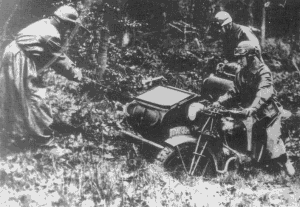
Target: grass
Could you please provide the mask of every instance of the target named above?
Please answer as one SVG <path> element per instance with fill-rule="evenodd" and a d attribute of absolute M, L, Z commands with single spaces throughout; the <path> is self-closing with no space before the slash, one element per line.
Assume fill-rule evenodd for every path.
<path fill-rule="evenodd" d="M 0 158 L 0 207 L 39 207 L 43 206 L 48 207 L 131 207 L 209 207 L 224 206 L 228 207 L 235 206 L 243 207 L 266 206 L 300 206 L 300 180 L 298 171 L 294 178 L 289 178 L 282 174 L 270 174 L 255 168 L 248 168 L 242 173 L 230 172 L 210 180 L 204 180 L 198 177 L 189 177 L 180 181 L 173 178 L 161 168 L 140 158 L 128 159 L 127 154 L 130 145 L 122 141 L 115 141 L 110 125 L 106 124 L 103 113 L 96 116 L 101 117 L 99 129 L 85 135 L 81 134 L 55 137 L 56 148 L 29 150 L 21 152 L 8 153 Z M 54 95 L 66 82 L 55 82 L 56 87 L 52 87 L 49 96 L 53 105 L 58 107 L 54 110 L 62 116 L 64 120 L 70 120 L 71 112 L 66 108 L 71 108 L 75 110 L 79 108 L 74 98 L 65 93 L 55 102 Z M 296 170 L 300 170 L 300 162 L 295 161 Z M 64 105 L 65 100 L 71 107 Z"/>
<path fill-rule="evenodd" d="M 298 174 L 293 178 L 288 178 L 284 174 L 272 175 L 259 170 L 254 170 L 246 177 L 240 173 L 232 172 L 218 176 L 210 181 L 206 181 L 200 178 L 188 178 L 180 182 L 171 177 L 167 172 L 157 166 L 143 160 L 135 170 L 128 168 L 126 155 L 117 158 L 107 159 L 102 156 L 102 148 L 96 150 L 67 153 L 58 157 L 55 151 L 45 150 L 31 151 L 9 154 L 2 158 L 0 162 L 0 184 L 1 188 L 0 199 L 1 206 L 14 206 L 18 207 L 37 206 L 64 206 L 68 207 L 83 206 L 87 207 L 98 206 L 113 207 L 122 206 L 173 206 L 274 206 L 299 206 L 300 191 Z"/>

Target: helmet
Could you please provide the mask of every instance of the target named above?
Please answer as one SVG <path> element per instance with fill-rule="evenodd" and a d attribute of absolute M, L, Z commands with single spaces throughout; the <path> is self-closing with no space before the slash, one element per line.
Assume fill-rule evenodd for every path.
<path fill-rule="evenodd" d="M 223 26 L 227 24 L 232 22 L 232 19 L 230 15 L 228 15 L 230 14 L 224 11 L 219 11 L 221 12 L 218 12 L 215 16 L 216 21 L 218 22 L 220 26 Z"/>
<path fill-rule="evenodd" d="M 257 45 L 251 41 L 242 41 L 242 43 L 241 41 L 235 49 L 234 52 L 234 56 L 243 56 L 247 55 L 252 56 L 259 56 L 260 51 Z"/>
<path fill-rule="evenodd" d="M 54 12 L 54 14 L 55 16 L 64 21 L 76 23 L 78 20 L 79 15 L 77 11 L 72 7 L 70 6 L 65 5 L 60 7 Z"/>
<path fill-rule="evenodd" d="M 54 12 L 54 16 L 55 16 L 62 20 L 66 22 L 70 22 L 76 24 L 76 23 L 80 25 L 79 26 L 89 33 L 91 32 L 83 26 L 79 18 L 79 15 L 77 11 L 72 7 L 67 5 L 64 5 L 60 7 Z"/>

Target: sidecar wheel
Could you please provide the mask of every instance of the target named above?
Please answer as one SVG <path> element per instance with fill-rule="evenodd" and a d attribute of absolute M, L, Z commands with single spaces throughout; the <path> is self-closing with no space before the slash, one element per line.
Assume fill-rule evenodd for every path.
<path fill-rule="evenodd" d="M 189 170 L 190 172 L 190 166 L 192 162 L 194 149 L 195 149 L 196 145 L 195 143 L 185 143 L 179 145 L 175 147 L 166 147 L 158 153 L 156 160 L 156 164 L 160 165 L 166 169 L 173 176 L 177 178 L 181 178 L 190 175 Z M 211 178 L 216 176 L 216 172 L 213 158 L 210 152 L 209 148 L 204 149 L 203 155 L 200 160 L 198 165 L 193 175 L 196 176 L 202 176 L 205 178 Z M 199 149 L 200 152 L 203 149 Z"/>

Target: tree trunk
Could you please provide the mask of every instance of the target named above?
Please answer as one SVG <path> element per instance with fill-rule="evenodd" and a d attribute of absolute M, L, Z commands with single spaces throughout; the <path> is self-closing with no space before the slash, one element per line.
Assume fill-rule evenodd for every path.
<path fill-rule="evenodd" d="M 248 7 L 248 15 L 249 13 L 248 25 L 253 26 L 254 22 L 253 9 L 254 0 L 249 0 Z"/>
<path fill-rule="evenodd" d="M 113 21 L 113 16 L 112 12 L 108 11 L 104 11 L 106 12 L 103 15 L 103 26 L 100 31 L 100 40 L 98 53 L 96 58 L 99 66 L 96 70 L 95 72 L 100 80 L 103 79 L 103 76 L 107 68 L 108 54 L 109 44 L 110 32 L 109 30 L 112 19 Z M 118 0 L 114 1 L 108 0 L 96 0 L 97 4 L 103 6 L 105 3 L 109 2 L 111 5 L 119 7 L 123 12 L 124 10 L 126 5 L 128 1 L 129 0 Z"/>
<path fill-rule="evenodd" d="M 262 17 L 261 32 L 261 46 L 264 47 L 265 45 L 265 41 L 266 25 L 266 9 L 264 3 L 266 1 L 263 1 L 262 13 Z"/>
<path fill-rule="evenodd" d="M 299 23 L 300 19 L 300 7 L 298 6 L 296 10 L 297 15 L 296 20 L 296 32 L 295 30 L 296 34 L 295 37 L 296 35 L 296 42 L 299 42 L 300 38 L 300 21 Z"/>
<path fill-rule="evenodd" d="M 2 47 L 3 43 L 7 40 L 7 32 L 9 24 L 11 20 L 18 8 L 19 4 L 17 2 L 14 7 L 12 13 L 11 11 L 10 15 L 4 24 L 4 25 L 2 29 L 2 33 L 0 37 L 0 48 L 1 52 L 0 52 L 2 55 Z M 2 1 L 0 2 L 1 6 L 0 7 L 2 6 Z"/>
<path fill-rule="evenodd" d="M 103 78 L 103 74 L 104 74 L 107 68 L 107 63 L 108 55 L 107 55 L 109 44 L 109 36 L 110 38 L 108 23 L 109 25 L 109 15 L 107 12 L 104 14 L 103 21 L 103 26 L 100 32 L 100 41 L 97 59 L 99 66 L 99 70 L 96 71 L 96 73 L 98 77 L 100 80 Z"/>

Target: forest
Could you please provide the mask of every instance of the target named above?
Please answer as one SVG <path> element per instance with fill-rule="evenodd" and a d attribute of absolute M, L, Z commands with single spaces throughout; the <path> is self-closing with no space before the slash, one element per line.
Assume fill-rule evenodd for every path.
<path fill-rule="evenodd" d="M 102 0 L 0 0 L 0 52 L 2 57 L 4 49 L 14 38 L 18 31 L 31 23 L 50 15 L 61 5 L 66 4 L 74 6 L 80 13 L 80 18 L 90 34 L 78 32 L 69 45 L 66 53 L 81 69 L 85 78 L 81 83 L 70 82 L 50 69 L 43 77 L 48 86 L 47 102 L 51 105 L 53 113 L 71 126 L 80 127 L 81 131 L 75 131 L 55 137 L 55 148 L 10 152 L 0 157 L 0 205 L 18 207 L 41 206 L 82 207 L 177 206 L 183 207 L 210 206 L 300 206 L 300 163 L 299 159 L 300 153 L 300 73 L 300 1 L 293 0 Z M 209 180 L 196 177 L 191 177 L 179 181 L 143 157 L 129 154 L 132 145 L 119 135 L 122 130 L 132 130 L 124 121 L 125 113 L 123 109 L 133 98 L 158 85 L 167 85 L 200 94 L 203 80 L 216 70 L 217 64 L 224 61 L 221 40 L 213 17 L 220 10 L 228 11 L 235 23 L 252 27 L 260 41 L 263 59 L 272 72 L 279 101 L 285 109 L 291 111 L 292 115 L 286 124 L 289 137 L 284 143 L 296 169 L 296 174 L 293 178 L 282 174 L 270 174 L 251 166 L 242 173 L 230 172 Z M 155 81 L 158 76 L 163 78 Z"/>

